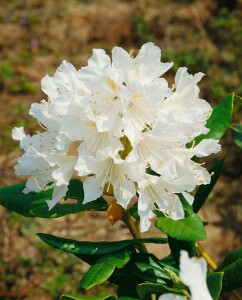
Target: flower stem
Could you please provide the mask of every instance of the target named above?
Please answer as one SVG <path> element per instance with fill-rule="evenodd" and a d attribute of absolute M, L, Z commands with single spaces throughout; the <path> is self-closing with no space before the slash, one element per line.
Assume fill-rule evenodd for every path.
<path fill-rule="evenodd" d="M 127 226 L 130 232 L 134 239 L 140 239 L 141 237 L 137 224 L 135 223 L 128 210 L 124 210 L 123 213 L 122 219 L 123 221 Z M 140 252 L 147 253 L 148 253 L 148 251 L 145 246 L 145 245 L 141 243 L 142 244 L 137 245 L 137 249 L 138 248 Z"/>
<path fill-rule="evenodd" d="M 198 243 L 197 241 L 195 245 L 198 251 L 202 257 L 206 260 L 208 265 L 209 265 L 212 270 L 214 270 L 218 267 L 217 266 L 213 260 L 208 254 L 205 250 L 201 245 L 199 242 Z"/>

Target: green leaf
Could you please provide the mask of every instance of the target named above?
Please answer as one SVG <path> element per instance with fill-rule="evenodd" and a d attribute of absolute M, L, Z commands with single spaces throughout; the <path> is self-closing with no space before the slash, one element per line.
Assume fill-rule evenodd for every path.
<path fill-rule="evenodd" d="M 206 238 L 206 232 L 204 228 L 203 223 L 199 217 L 199 216 L 194 213 L 192 213 L 189 217 L 182 219 L 176 221 L 167 217 L 161 217 L 155 222 L 155 226 L 163 232 L 172 237 L 179 240 L 188 241 L 192 241 L 205 240 Z"/>
<path fill-rule="evenodd" d="M 117 299 L 114 295 L 110 295 L 94 296 L 89 296 L 91 297 L 85 296 L 80 296 L 76 297 L 68 295 L 62 295 L 61 298 L 61 300 L 115 300 Z"/>
<path fill-rule="evenodd" d="M 103 211 L 107 210 L 108 206 L 105 200 L 101 197 L 93 201 L 83 205 L 84 196 L 83 185 L 81 181 L 77 179 L 72 179 L 69 184 L 67 193 L 64 200 L 70 199 L 74 199 L 78 201 L 75 203 L 69 203 L 59 204 L 55 205 L 53 209 L 49 210 L 47 205 L 43 205 L 35 208 L 30 211 L 35 216 L 45 218 L 56 218 L 64 216 L 69 214 L 78 213 L 82 211 L 92 211 L 90 210 L 99 211 Z"/>
<path fill-rule="evenodd" d="M 83 288 L 88 289 L 94 286 L 102 283 L 108 280 L 116 268 L 121 268 L 125 266 L 129 260 L 131 255 L 130 256 L 130 251 L 126 250 L 125 251 L 113 253 L 103 256 L 94 264 L 92 265 L 82 278 L 80 282 L 80 284 Z"/>
<path fill-rule="evenodd" d="M 223 166 L 225 158 L 225 157 L 215 163 L 209 171 L 210 174 L 214 174 L 211 176 L 211 180 L 210 184 L 206 185 L 202 185 L 198 188 L 196 193 L 194 197 L 193 207 L 193 211 L 196 213 L 198 212 L 208 197 L 210 193 L 214 187 L 221 173 Z"/>
<path fill-rule="evenodd" d="M 133 245 L 141 243 L 151 243 L 162 244 L 167 243 L 167 239 L 163 238 L 148 238 L 140 239 L 126 240 L 111 242 L 106 241 L 100 242 L 78 241 L 63 238 L 52 235 L 41 233 L 36 234 L 45 242 L 51 246 L 60 250 L 77 255 L 103 255 L 119 251 Z"/>
<path fill-rule="evenodd" d="M 242 267 L 242 248 L 241 248 L 231 252 L 224 260 L 220 266 L 216 269 L 216 272 L 224 272 L 223 279 L 223 285 L 222 290 L 223 292 L 227 292 L 238 288 L 242 286 L 242 271 L 241 273 Z"/>
<path fill-rule="evenodd" d="M 216 106 L 215 106 L 210 117 L 207 121 L 206 127 L 210 129 L 210 130 L 207 134 L 203 134 L 199 136 L 195 139 L 197 145 L 201 140 L 210 138 L 216 140 L 221 138 L 223 136 L 227 129 L 229 125 L 232 116 L 233 106 L 234 94 L 229 94 L 222 100 L 223 101 Z"/>
<path fill-rule="evenodd" d="M 165 293 L 173 293 L 182 294 L 182 289 L 178 288 L 174 288 L 168 287 L 162 284 L 150 283 L 142 283 L 137 286 L 137 291 L 139 296 L 141 300 L 144 300 L 151 299 L 151 295 L 155 293 L 158 296 Z"/>
<path fill-rule="evenodd" d="M 172 256 L 174 257 L 176 263 L 176 267 L 179 267 L 180 255 L 180 251 L 182 250 L 186 250 L 189 254 L 190 257 L 194 257 L 196 254 L 195 247 L 195 243 L 194 241 L 190 242 L 186 241 L 182 241 L 168 236 L 168 241 Z"/>
<path fill-rule="evenodd" d="M 136 290 L 136 286 L 141 282 L 143 282 L 138 278 L 137 278 L 130 273 L 129 274 L 128 267 L 129 264 L 132 259 L 132 253 L 131 255 L 131 259 L 125 267 L 121 269 L 116 269 L 112 275 L 109 279 L 110 282 L 118 286 L 117 292 L 118 298 L 123 297 L 139 298 L 138 297 Z"/>
<path fill-rule="evenodd" d="M 231 264 L 235 263 L 239 260 L 242 259 L 242 248 L 240 248 L 235 250 L 234 250 L 226 256 L 222 263 L 220 265 L 216 270 L 216 271 L 220 271 Z"/>
<path fill-rule="evenodd" d="M 104 199 L 100 198 L 96 199 L 96 200 L 86 204 L 77 203 L 73 203 L 69 204 L 68 203 L 62 204 L 59 203 L 54 206 L 55 207 L 50 210 L 49 210 L 47 205 L 43 205 L 36 208 L 30 210 L 30 212 L 33 216 L 37 217 L 46 218 L 57 218 L 70 214 L 78 213 L 82 211 L 106 211 L 108 206 Z"/>
<path fill-rule="evenodd" d="M 160 265 L 165 268 L 169 268 L 171 270 L 177 275 L 179 275 L 179 268 L 178 270 L 177 265 L 172 254 L 170 254 L 159 261 Z M 168 236 L 168 243 L 170 243 L 169 239 L 170 239 L 172 238 Z"/>
<path fill-rule="evenodd" d="M 132 256 L 130 262 L 125 266 L 124 271 L 125 271 L 129 274 L 130 274 L 137 279 L 143 281 L 147 281 L 166 284 L 167 283 L 172 283 L 167 273 L 159 262 L 159 259 L 154 256 L 153 254 L 145 253 L 132 253 Z"/>
<path fill-rule="evenodd" d="M 61 217 L 73 213 L 78 213 L 82 211 L 86 211 L 93 210 L 100 211 L 107 210 L 108 206 L 106 202 L 103 198 L 99 198 L 89 203 L 85 204 L 82 203 L 84 199 L 83 185 L 81 181 L 76 179 L 71 179 L 68 187 L 68 191 L 66 195 L 65 199 L 74 199 L 78 201 L 75 203 L 66 203 L 62 204 L 58 203 L 53 209 L 49 210 L 46 200 L 50 200 L 52 198 L 52 194 L 53 190 L 42 191 L 38 193 L 32 192 L 25 194 L 22 192 L 25 187 L 25 184 L 18 184 L 6 187 L 0 189 L 0 204 L 7 208 L 20 214 L 25 216 L 30 217 L 55 218 Z"/>
<path fill-rule="evenodd" d="M 25 187 L 25 184 L 18 184 L 10 186 L 4 187 L 0 189 L 0 204 L 9 209 L 27 217 L 31 217 L 35 216 L 31 213 L 31 210 L 41 205 L 47 205 L 45 201 L 51 199 L 52 194 L 51 190 L 43 191 L 39 193 L 31 192 L 27 194 L 25 194 L 22 192 Z"/>
<path fill-rule="evenodd" d="M 242 259 L 241 259 L 219 271 L 224 272 L 223 281 L 223 286 L 222 290 L 223 292 L 227 292 L 241 287 L 242 285 L 242 271 L 241 273 L 242 267 Z"/>
<path fill-rule="evenodd" d="M 232 132 L 232 136 L 234 140 L 234 141 L 239 148 L 242 149 L 242 124 L 231 124 L 230 127 L 233 131 Z"/>
<path fill-rule="evenodd" d="M 118 291 L 118 296 L 129 296 L 134 298 L 138 297 L 136 290 L 136 286 L 142 282 L 147 281 L 157 283 L 161 283 L 167 285 L 171 285 L 172 281 L 169 277 L 167 273 L 159 262 L 159 259 L 154 256 L 154 255 L 146 253 L 136 253 L 132 252 L 130 261 L 121 269 L 116 269 L 112 276 L 110 277 L 109 281 L 119 286 Z"/>
<path fill-rule="evenodd" d="M 208 273 L 207 276 L 207 283 L 209 291 L 213 299 L 213 300 L 217 300 L 218 299 L 222 289 L 222 285 L 223 273 L 219 272 L 214 272 L 212 273 Z"/>

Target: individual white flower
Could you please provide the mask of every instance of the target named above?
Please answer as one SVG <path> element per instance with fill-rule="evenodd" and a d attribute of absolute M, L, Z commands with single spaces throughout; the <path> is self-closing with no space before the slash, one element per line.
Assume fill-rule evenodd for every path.
<path fill-rule="evenodd" d="M 118 81 L 116 75 L 111 68 L 111 60 L 102 49 L 95 49 L 92 56 L 88 61 L 88 66 L 85 67 L 79 70 L 78 78 L 85 86 L 89 92 L 81 99 L 80 103 L 85 111 L 86 116 L 92 121 L 96 123 L 97 129 L 100 132 L 111 130 L 119 137 L 123 135 L 121 134 L 122 126 L 122 121 L 121 114 L 123 110 L 123 100 L 126 88 L 122 83 Z"/>
<path fill-rule="evenodd" d="M 199 90 L 197 84 L 201 79 L 205 75 L 202 73 L 198 73 L 193 76 L 188 73 L 187 68 L 183 67 L 178 69 L 175 78 L 175 91 L 171 97 L 166 98 L 162 105 L 171 112 L 174 119 L 174 122 L 180 124 L 183 128 L 185 133 L 191 142 L 196 136 L 199 136 L 201 134 L 205 134 L 210 130 L 204 126 L 207 120 L 211 114 L 212 110 L 208 102 L 204 100 L 198 98 Z"/>
<path fill-rule="evenodd" d="M 140 218 L 140 222 L 141 232 L 147 231 L 149 228 L 151 223 L 150 219 L 154 216 L 153 210 L 158 210 L 163 212 L 166 216 L 171 218 L 177 220 L 184 218 L 184 211 L 181 203 L 178 196 L 176 194 L 172 193 L 167 190 L 167 185 L 165 180 L 161 177 L 154 176 L 146 174 L 144 181 L 139 181 L 139 188 L 138 192 L 139 196 L 138 205 L 138 211 Z"/>
<path fill-rule="evenodd" d="M 213 300 L 209 292 L 206 281 L 207 273 L 207 264 L 204 258 L 198 258 L 194 257 L 189 259 L 188 253 L 182 249 L 180 256 L 180 277 L 184 284 L 188 286 L 191 294 L 188 299 L 195 300 Z M 182 296 L 173 294 L 165 294 L 161 296 L 160 295 L 159 300 L 172 300 L 170 299 L 180 300 L 184 299 Z"/>
<path fill-rule="evenodd" d="M 128 204 L 131 199 L 136 193 L 135 183 L 129 178 L 139 179 L 137 170 L 135 162 L 128 162 L 120 158 L 119 155 L 115 156 L 114 155 L 110 148 L 106 148 L 104 151 L 98 150 L 97 154 L 95 158 L 91 156 L 79 156 L 75 169 L 77 170 L 79 176 L 85 176 L 89 175 L 89 177 L 85 179 L 83 186 L 84 186 L 84 192 L 85 196 L 83 204 L 94 200 L 101 196 L 104 193 L 110 193 L 113 188 L 113 193 L 116 199 L 117 199 L 117 203 L 126 208 Z"/>
<path fill-rule="evenodd" d="M 124 132 L 131 142 L 132 146 L 134 146 L 140 141 L 143 131 L 151 126 L 155 121 L 157 114 L 160 108 L 161 102 L 170 92 L 166 82 L 164 85 L 158 86 L 154 85 L 146 86 L 137 85 L 134 90 L 130 91 L 126 96 L 124 100 L 125 103 L 123 112 Z"/>
<path fill-rule="evenodd" d="M 130 155 L 134 155 L 145 167 L 145 168 L 149 167 L 158 174 L 162 174 L 161 169 L 165 166 L 167 161 L 169 161 L 167 155 L 167 149 L 172 148 L 179 147 L 187 143 L 187 138 L 177 124 L 169 124 L 167 119 L 165 123 L 159 122 L 154 125 L 152 129 L 148 129 L 142 133 L 138 143 L 133 149 Z"/>
<path fill-rule="evenodd" d="M 190 192 L 194 190 L 197 185 L 210 184 L 211 176 L 207 170 L 198 163 L 195 162 L 191 159 L 195 156 L 200 157 L 204 157 L 209 155 L 213 153 L 217 153 L 221 148 L 221 147 L 216 140 L 209 139 L 205 139 L 200 142 L 197 146 L 190 148 L 186 148 L 185 145 L 179 147 L 167 149 L 167 157 L 166 164 L 161 169 L 160 174 L 166 174 L 167 180 L 169 177 L 170 189 L 175 193 L 181 193 L 184 191 Z"/>
<path fill-rule="evenodd" d="M 82 83 L 78 78 L 78 74 L 75 67 L 71 64 L 64 61 L 58 68 L 55 73 L 53 77 L 47 75 L 41 80 L 41 85 L 43 92 L 47 95 L 49 100 L 54 107 L 55 113 L 62 116 L 69 115 L 73 115 L 77 114 L 80 110 L 80 103 L 84 93 L 88 92 L 87 91 Z"/>
<path fill-rule="evenodd" d="M 42 90 L 48 95 L 48 101 L 42 99 L 41 103 L 36 103 L 32 104 L 29 113 L 38 120 L 41 127 L 45 129 L 56 133 L 56 147 L 60 150 L 68 151 L 67 150 L 71 142 L 71 138 L 67 134 L 63 133 L 62 127 L 65 123 L 65 119 L 82 117 L 83 113 L 83 109 L 79 104 L 83 95 L 87 91 L 77 77 L 77 72 L 73 65 L 64 61 L 58 68 L 53 77 L 47 76 L 44 77 L 41 82 Z"/>
<path fill-rule="evenodd" d="M 131 55 L 122 48 L 120 47 L 114 47 L 112 51 L 113 69 L 117 71 L 120 77 L 125 84 L 129 90 L 133 90 L 137 86 L 137 82 L 138 83 L 143 86 L 155 85 L 164 84 L 164 79 L 159 78 L 172 67 L 173 63 L 163 63 L 160 61 L 161 55 L 161 51 L 159 47 L 154 45 L 154 44 L 150 42 L 143 45 L 140 50 L 136 57 L 133 57 L 132 52 Z"/>
<path fill-rule="evenodd" d="M 111 130 L 115 136 L 120 137 L 126 135 L 133 146 L 138 140 L 142 132 L 148 124 L 153 122 L 161 103 L 164 98 L 172 94 L 165 79 L 159 77 L 173 65 L 170 62 L 165 64 L 160 62 L 160 49 L 152 43 L 147 43 L 141 49 L 138 55 L 134 58 L 123 49 L 116 46 L 112 52 L 113 62 L 108 58 L 102 50 L 95 50 L 92 56 L 88 62 L 88 66 L 79 70 L 79 78 L 90 92 L 83 98 L 81 103 L 86 113 L 87 117 L 97 124 L 97 130 L 100 132 Z"/>
<path fill-rule="evenodd" d="M 87 155 L 96 156 L 97 150 L 103 150 L 106 148 L 110 148 L 115 156 L 119 151 L 123 150 L 123 146 L 119 138 L 115 137 L 111 131 L 100 132 L 98 131 L 96 123 L 87 118 L 85 115 L 78 117 L 73 117 L 65 118 L 61 126 L 61 132 L 65 134 L 72 141 L 80 141 L 80 146 L 79 144 L 78 151 L 80 156 Z"/>
<path fill-rule="evenodd" d="M 172 92 L 168 87 L 167 81 L 163 78 L 160 78 L 174 63 L 163 63 L 160 61 L 161 55 L 160 49 L 152 43 L 148 43 L 142 46 L 137 56 L 135 58 L 120 47 L 115 47 L 112 51 L 112 56 L 113 60 L 112 65 L 113 69 L 120 75 L 120 81 L 124 83 L 128 91 L 124 100 L 125 103 L 123 115 L 124 127 L 124 133 L 129 139 L 133 147 L 139 141 L 142 131 L 150 124 L 154 122 L 158 110 L 159 110 L 161 102 L 165 97 L 170 96 Z"/>
<path fill-rule="evenodd" d="M 39 192 L 42 190 L 53 188 L 53 192 L 52 199 L 46 201 L 51 210 L 60 199 L 65 196 L 68 189 L 69 182 L 72 176 L 76 161 L 76 157 L 68 155 L 62 151 L 57 151 L 55 148 L 55 134 L 47 132 L 41 133 L 31 136 L 24 133 L 23 127 L 13 129 L 13 138 L 20 141 L 21 148 L 25 150 L 23 156 L 18 159 L 18 163 L 15 167 L 15 171 L 17 175 L 30 176 L 26 184 L 26 188 L 22 191 L 27 194 L 31 191 Z"/>

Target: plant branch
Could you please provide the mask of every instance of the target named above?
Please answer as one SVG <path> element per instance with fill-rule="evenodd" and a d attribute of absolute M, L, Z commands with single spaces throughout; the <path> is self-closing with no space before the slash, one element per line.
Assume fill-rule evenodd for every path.
<path fill-rule="evenodd" d="M 203 248 L 199 242 L 195 242 L 197 243 L 195 245 L 200 255 L 206 260 L 208 265 L 209 265 L 212 270 L 214 270 L 218 267 L 217 266 L 213 260 L 208 254 L 204 248 Z"/>
<path fill-rule="evenodd" d="M 123 213 L 122 219 L 123 221 L 127 226 L 130 232 L 134 239 L 140 239 L 141 237 L 137 224 L 135 223 L 128 210 L 124 210 Z M 148 252 L 144 244 L 140 244 L 136 246 L 138 248 L 140 252 L 147 253 L 149 253 Z"/>

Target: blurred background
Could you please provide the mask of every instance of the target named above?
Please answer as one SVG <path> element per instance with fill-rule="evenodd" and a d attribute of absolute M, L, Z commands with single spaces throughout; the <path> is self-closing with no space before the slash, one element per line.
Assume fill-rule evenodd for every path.
<path fill-rule="evenodd" d="M 26 181 L 14 175 L 13 168 L 21 154 L 16 143 L 11 140 L 11 131 L 14 126 L 25 126 L 28 133 L 32 134 L 40 128 L 28 114 L 31 103 L 40 101 L 44 96 L 40 89 L 40 79 L 48 73 L 51 77 L 58 66 L 64 59 L 74 64 L 77 69 L 85 65 L 94 48 L 104 48 L 109 54 L 114 46 L 118 45 L 128 50 L 138 50 L 145 42 L 152 41 L 162 49 L 162 61 L 174 61 L 174 67 L 168 74 L 168 80 L 172 80 L 176 70 L 181 66 L 187 66 L 190 73 L 202 72 L 206 74 L 199 85 L 201 89 L 201 97 L 207 100 L 213 106 L 220 102 L 225 95 L 233 92 L 242 96 L 241 67 L 242 57 L 241 53 L 242 31 L 242 0 L 236 0 L 143 0 L 122 1 L 114 0 L 68 0 L 0 0 L 0 187 Z M 38 231 L 70 238 L 93 241 L 100 240 L 119 240 L 131 237 L 121 221 L 112 226 L 104 213 L 78 214 L 52 220 L 25 218 L 0 207 L 0 299 L 26 299 L 37 300 L 59 299 L 61 294 L 68 293 L 75 295 L 90 295 L 102 293 L 107 287 L 96 288 L 87 292 L 77 287 L 82 274 L 87 270 L 88 266 L 71 256 L 48 247 L 35 236 Z M 234 143 L 229 130 L 221 142 L 224 150 L 207 161 L 207 166 L 211 166 L 216 160 L 227 155 L 223 173 L 200 215 L 207 223 L 208 241 L 201 243 L 218 264 L 231 250 L 241 247 L 242 209 L 239 203 L 241 195 L 241 169 L 242 161 L 240 149 Z M 240 122 L 241 106 L 236 101 L 233 122 Z M 160 257 L 167 255 L 169 250 L 155 246 L 151 250 Z M 115 290 L 114 286 L 108 285 L 110 291 Z M 161 234 L 153 230 L 152 235 Z M 233 299 L 228 295 L 226 299 Z"/>

